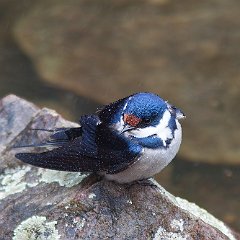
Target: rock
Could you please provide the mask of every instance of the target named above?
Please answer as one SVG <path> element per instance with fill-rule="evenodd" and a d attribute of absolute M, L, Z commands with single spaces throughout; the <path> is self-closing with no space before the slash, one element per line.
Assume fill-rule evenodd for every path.
<path fill-rule="evenodd" d="M 146 181 L 145 184 L 136 183 L 131 185 L 122 185 L 98 179 L 91 175 L 80 173 L 61 172 L 42 169 L 23 164 L 14 158 L 14 153 L 20 150 L 12 147 L 39 141 L 44 137 L 41 133 L 32 130 L 32 128 L 41 127 L 45 128 L 76 125 L 63 119 L 54 111 L 47 109 L 40 109 L 25 101 L 10 94 L 0 101 L 0 113 L 6 112 L 1 117 L 1 121 L 5 123 L 6 128 L 0 128 L 0 135 L 5 137 L 5 132 L 9 131 L 8 138 L 1 139 L 1 146 L 5 146 L 0 155 L 0 169 L 2 173 L 0 177 L 0 227 L 1 239 L 7 240 L 12 239 L 17 240 L 42 239 L 152 239 L 240 239 L 239 235 L 233 231 L 222 222 L 194 204 L 170 194 L 153 180 Z M 16 123 L 21 123 L 19 129 Z"/>
<path fill-rule="evenodd" d="M 75 0 L 65 1 L 48 0 L 39 2 L 21 19 L 17 23 L 14 31 L 17 41 L 25 52 L 31 57 L 39 73 L 45 80 L 101 102 L 106 103 L 139 91 L 154 91 L 183 109 L 189 119 L 184 127 L 184 143 L 179 154 L 185 159 L 198 162 L 240 164 L 239 138 L 240 132 L 239 118 L 240 112 L 238 105 L 240 99 L 240 71 L 238 67 L 240 59 L 239 39 L 240 19 L 239 12 L 240 2 L 232 1 L 188 1 L 183 2 L 150 0 L 142 1 L 89 1 L 83 0 L 76 2 Z"/>
<path fill-rule="evenodd" d="M 9 95 L 1 100 L 0 105 L 0 146 L 1 146 L 3 150 L 5 145 L 5 148 L 8 144 L 9 145 L 11 141 L 19 135 L 24 129 L 38 110 L 38 108 L 31 103 L 28 102 L 24 100 L 19 101 L 19 98 L 14 95 Z"/>

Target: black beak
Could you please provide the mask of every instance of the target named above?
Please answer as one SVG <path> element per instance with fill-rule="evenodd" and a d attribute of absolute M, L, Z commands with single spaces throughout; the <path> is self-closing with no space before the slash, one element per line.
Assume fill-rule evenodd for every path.
<path fill-rule="evenodd" d="M 186 115 L 179 109 L 172 105 L 168 103 L 167 102 L 168 108 L 171 114 L 175 115 L 178 120 L 181 119 L 187 118 L 186 117 Z"/>
<path fill-rule="evenodd" d="M 128 126 L 130 125 L 125 124 L 121 132 L 119 133 L 122 134 L 127 131 L 132 131 L 130 130 L 136 129 L 136 127 Z"/>
<path fill-rule="evenodd" d="M 180 109 L 176 109 L 176 118 L 179 119 L 185 119 L 186 117 L 186 116 Z"/>

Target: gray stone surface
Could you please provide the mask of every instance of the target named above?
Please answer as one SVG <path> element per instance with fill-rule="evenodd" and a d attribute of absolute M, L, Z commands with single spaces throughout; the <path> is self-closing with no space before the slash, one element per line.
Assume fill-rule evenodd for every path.
<path fill-rule="evenodd" d="M 6 113 L 1 116 L 1 121 L 5 122 L 5 128 L 0 128 L 0 135 L 5 136 L 5 132 L 9 132 L 9 137 L 1 141 L 0 163 L 0 239 L 28 240 L 33 239 L 47 240 L 64 239 L 166 239 L 240 239 L 238 235 L 228 228 L 225 224 L 194 204 L 170 194 L 154 181 L 150 180 L 144 184 L 121 185 L 79 173 L 73 173 L 45 170 L 25 165 L 14 159 L 14 153 L 20 150 L 11 148 L 13 146 L 41 141 L 45 136 L 38 132 L 30 130 L 39 126 L 46 128 L 75 125 L 66 121 L 54 111 L 46 109 L 40 109 L 25 101 L 12 95 L 10 95 L 0 100 L 0 113 Z M 16 124 L 12 124 L 13 119 Z"/>
<path fill-rule="evenodd" d="M 238 105 L 240 98 L 240 50 L 239 46 L 240 36 L 240 17 L 239 12 L 240 2 L 235 0 L 223 1 L 216 0 L 192 1 L 149 0 L 91 1 L 87 0 L 75 1 L 48 0 L 38 2 L 29 12 L 16 22 L 14 33 L 18 43 L 25 52 L 30 56 L 40 75 L 45 80 L 103 103 L 107 103 L 138 91 L 152 91 L 159 94 L 184 110 L 189 120 L 184 126 L 184 141 L 180 153 L 183 158 L 192 161 L 214 163 L 240 164 L 239 142 L 240 128 L 239 122 L 240 112 Z"/>

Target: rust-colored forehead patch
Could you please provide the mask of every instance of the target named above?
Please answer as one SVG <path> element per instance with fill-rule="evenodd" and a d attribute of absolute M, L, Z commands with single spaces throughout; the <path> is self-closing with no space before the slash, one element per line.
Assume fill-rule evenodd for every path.
<path fill-rule="evenodd" d="M 134 127 L 141 122 L 141 119 L 135 116 L 136 115 L 128 114 L 124 114 L 123 119 L 124 123 L 126 123 L 131 126 Z"/>

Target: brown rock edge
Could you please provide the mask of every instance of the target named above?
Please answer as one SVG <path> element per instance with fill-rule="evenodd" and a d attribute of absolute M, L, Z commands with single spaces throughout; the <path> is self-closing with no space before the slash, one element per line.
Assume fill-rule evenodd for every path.
<path fill-rule="evenodd" d="M 73 173 L 45 170 L 25 165 L 13 157 L 19 149 L 11 147 L 40 142 L 46 137 L 46 133 L 30 130 L 34 128 L 50 128 L 75 125 L 65 120 L 53 110 L 45 109 L 40 109 L 28 102 L 13 95 L 10 95 L 0 100 L 0 185 L 0 239 L 25 239 L 118 239 L 240 239 L 240 235 L 234 232 L 222 222 L 194 204 L 170 194 L 152 179 L 147 181 L 143 184 L 121 185 L 81 173 Z"/>

